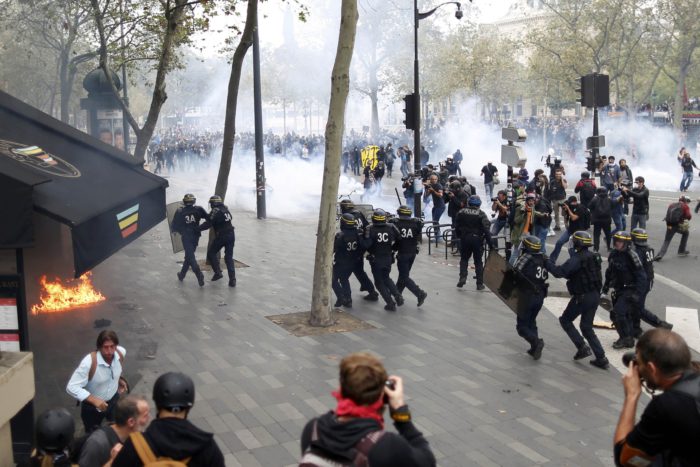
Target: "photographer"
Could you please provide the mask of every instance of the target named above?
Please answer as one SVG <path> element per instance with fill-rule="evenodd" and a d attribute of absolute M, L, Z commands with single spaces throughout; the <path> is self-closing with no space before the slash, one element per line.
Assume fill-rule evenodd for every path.
<path fill-rule="evenodd" d="M 308 422 L 301 435 L 301 449 L 303 454 L 300 465 L 327 465 L 331 462 L 356 465 L 369 465 L 376 467 L 401 465 L 421 467 L 435 465 L 436 461 L 428 443 L 412 422 L 410 411 L 404 400 L 403 381 L 400 376 L 388 376 L 381 362 L 374 356 L 368 353 L 353 353 L 343 358 L 340 364 L 340 390 L 332 393 L 337 401 L 336 409 Z M 385 405 L 389 405 L 389 412 L 398 434 L 384 431 L 384 417 Z"/>
<path fill-rule="evenodd" d="M 700 375 L 694 370 L 689 348 L 681 336 L 671 331 L 663 329 L 652 329 L 643 334 L 636 345 L 635 359 L 629 363 L 628 371 L 622 378 L 625 397 L 614 437 L 614 458 L 617 466 L 651 465 L 654 460 L 654 465 L 673 466 L 700 466 L 700 451 L 697 446 L 697 435 L 700 431 L 700 413 L 697 408 L 700 401 Z M 635 425 L 637 405 L 641 394 L 642 382 L 651 391 L 662 389 L 662 394 L 653 396 L 643 413 L 639 422 Z"/>
<path fill-rule="evenodd" d="M 492 209 L 495 213 L 491 216 L 497 216 L 492 222 L 491 233 L 494 237 L 498 235 L 500 231 L 506 227 L 510 208 L 510 204 L 508 202 L 506 190 L 500 190 L 497 194 L 497 198 L 492 198 Z"/>
<path fill-rule="evenodd" d="M 439 237 L 440 233 L 439 227 L 440 219 L 445 210 L 445 202 L 443 196 L 443 186 L 438 181 L 438 174 L 431 174 L 427 182 L 424 182 L 424 198 L 432 195 L 432 201 L 433 207 L 431 212 L 432 218 L 432 222 L 435 227 L 435 235 Z"/>
<path fill-rule="evenodd" d="M 551 202 L 555 216 L 554 223 L 555 223 L 554 230 L 557 231 L 561 230 L 560 216 L 561 206 L 563 205 L 566 198 L 566 190 L 568 186 L 567 180 L 563 178 L 563 174 L 562 170 L 558 169 L 554 172 L 554 177 L 551 179 L 548 192 L 547 197 Z"/>

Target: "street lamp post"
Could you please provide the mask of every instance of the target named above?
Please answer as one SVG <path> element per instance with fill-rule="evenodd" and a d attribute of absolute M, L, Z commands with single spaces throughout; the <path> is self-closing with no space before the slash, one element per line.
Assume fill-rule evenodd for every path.
<path fill-rule="evenodd" d="M 463 15 L 460 2 L 454 1 L 445 2 L 426 12 L 422 13 L 418 11 L 417 0 L 414 0 L 414 93 L 415 97 L 414 102 L 414 114 L 415 118 L 414 139 L 414 168 L 416 177 L 414 183 L 414 207 L 415 217 L 420 218 L 422 207 L 422 183 L 419 175 L 421 170 L 421 155 L 422 155 L 420 134 L 421 122 L 421 110 L 419 84 L 418 32 L 419 21 L 430 16 L 444 5 L 453 4 L 457 6 L 457 10 L 455 14 L 457 19 L 461 19 Z"/>

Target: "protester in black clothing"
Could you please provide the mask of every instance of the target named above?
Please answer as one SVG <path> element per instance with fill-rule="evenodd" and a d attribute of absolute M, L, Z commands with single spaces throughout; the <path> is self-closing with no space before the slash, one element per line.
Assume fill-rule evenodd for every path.
<path fill-rule="evenodd" d="M 481 174 L 484 178 L 484 183 L 486 195 L 488 199 L 493 199 L 493 190 L 495 185 L 494 181 L 494 177 L 498 175 L 498 169 L 489 161 L 481 170 Z"/>
<path fill-rule="evenodd" d="M 594 248 L 595 252 L 599 252 L 601 229 L 605 237 L 606 249 L 610 251 L 612 212 L 612 202 L 605 187 L 597 187 L 596 195 L 590 203 L 589 208 L 591 214 L 591 218 L 593 226 Z"/>
<path fill-rule="evenodd" d="M 455 163 L 457 166 L 457 172 L 460 176 L 462 175 L 461 168 L 461 164 L 463 160 L 463 156 L 460 150 L 461 149 L 457 149 L 453 155 L 453 159 Z"/>
<path fill-rule="evenodd" d="M 639 176 L 635 178 L 635 187 L 631 190 L 625 186 L 621 187 L 623 196 L 628 200 L 632 198 L 633 202 L 632 218 L 631 220 L 630 229 L 640 227 L 645 229 L 649 211 L 649 191 L 645 186 L 645 181 L 644 177 Z"/>
<path fill-rule="evenodd" d="M 201 430 L 187 420 L 190 409 L 194 405 L 195 395 L 194 383 L 189 377 L 181 373 L 170 372 L 162 375 L 156 380 L 153 390 L 153 397 L 157 412 L 157 419 L 153 420 L 144 433 L 132 433 L 126 441 L 112 464 L 112 467 L 139 467 L 145 464 L 137 452 L 134 443 L 138 443 L 140 435 L 156 457 L 164 457 L 181 461 L 189 458 L 187 465 L 191 467 L 221 467 L 225 465 L 223 455 L 216 443 L 212 434 Z"/>
<path fill-rule="evenodd" d="M 691 362 L 691 352 L 683 338 L 670 330 L 652 329 L 643 334 L 637 343 L 635 356 L 622 380 L 625 395 L 622 408 L 614 437 L 614 458 L 617 466 L 631 466 L 654 465 L 685 467 L 700 465 L 700 452 L 696 438 L 700 432 L 700 376 L 697 371 L 697 365 Z M 637 406 L 641 395 L 642 383 L 650 390 L 662 389 L 661 395 L 654 395 L 644 411 L 639 422 L 635 425 Z"/>
<path fill-rule="evenodd" d="M 440 218 L 445 210 L 445 202 L 443 196 L 443 186 L 438 181 L 438 177 L 435 173 L 429 176 L 429 182 L 424 183 L 425 191 L 425 196 L 432 196 L 432 200 L 433 206 L 431 214 L 432 216 L 432 222 L 435 227 L 434 235 L 439 237 L 440 233 L 439 224 Z"/>
<path fill-rule="evenodd" d="M 301 434 L 301 466 L 332 462 L 356 465 L 369 465 L 373 467 L 406 466 L 419 467 L 435 466 L 436 461 L 428 443 L 412 422 L 410 411 L 404 400 L 403 381 L 400 376 L 389 376 L 380 361 L 369 353 L 355 353 L 347 356 L 340 362 L 340 390 L 333 393 L 338 402 L 335 410 L 309 421 Z M 398 434 L 383 430 L 384 420 L 383 414 L 385 404 L 389 405 L 389 411 Z"/>

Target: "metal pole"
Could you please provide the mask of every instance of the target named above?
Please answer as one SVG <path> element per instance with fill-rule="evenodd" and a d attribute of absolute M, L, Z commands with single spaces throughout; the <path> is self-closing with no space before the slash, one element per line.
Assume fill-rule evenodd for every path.
<path fill-rule="evenodd" d="M 126 107 L 130 106 L 129 105 L 127 86 L 127 80 L 125 60 L 125 52 L 123 18 L 123 1 L 120 0 L 120 19 L 121 37 L 122 59 L 122 80 L 123 100 Z M 130 143 L 130 126 L 126 116 L 126 112 L 122 111 L 124 150 L 128 153 L 130 153 L 129 147 Z"/>
<path fill-rule="evenodd" d="M 421 125 L 419 81 L 418 37 L 419 19 L 419 14 L 417 4 L 417 0 L 414 0 L 414 87 L 415 105 L 414 112 L 415 118 L 414 141 L 414 168 L 416 175 L 416 180 L 414 184 L 414 211 L 416 219 L 421 217 L 422 203 L 422 182 L 418 177 L 421 170 L 421 148 L 420 129 Z"/>
<path fill-rule="evenodd" d="M 260 67 L 260 58 L 257 14 L 255 20 L 253 48 L 254 97 L 255 143 L 256 167 L 256 195 L 257 219 L 266 219 L 265 181 L 263 136 L 261 94 Z"/>
<path fill-rule="evenodd" d="M 595 137 L 599 136 L 598 115 L 598 108 L 594 106 L 593 125 L 593 136 Z M 596 164 L 598 163 L 599 149 L 597 143 L 593 149 L 592 147 L 592 155 Z"/>

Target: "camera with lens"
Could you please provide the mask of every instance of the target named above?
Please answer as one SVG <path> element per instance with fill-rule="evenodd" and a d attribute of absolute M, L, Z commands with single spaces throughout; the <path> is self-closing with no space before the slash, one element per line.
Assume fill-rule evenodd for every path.
<path fill-rule="evenodd" d="M 495 202 L 498 201 L 498 197 L 492 197 L 491 200 L 491 202 Z"/>
<path fill-rule="evenodd" d="M 395 382 L 391 380 L 387 380 L 385 383 L 385 385 L 388 389 L 393 390 L 395 390 Z M 389 403 L 389 399 L 387 394 L 385 392 L 383 399 L 384 404 L 388 404 Z"/>
<path fill-rule="evenodd" d="M 625 367 L 629 367 L 630 362 L 635 362 L 633 363 L 637 364 L 636 357 L 636 352 L 634 351 L 627 351 L 629 352 L 625 352 L 622 356 L 622 361 Z"/>

